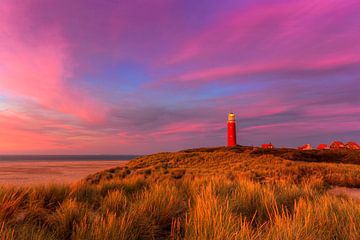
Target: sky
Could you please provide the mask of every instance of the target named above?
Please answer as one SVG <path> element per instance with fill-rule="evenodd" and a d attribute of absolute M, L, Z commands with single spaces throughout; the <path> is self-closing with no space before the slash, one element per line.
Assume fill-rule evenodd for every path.
<path fill-rule="evenodd" d="M 173 151 L 189 148 L 226 145 L 226 124 L 228 112 L 236 112 L 238 141 L 242 145 L 258 145 L 271 142 L 276 146 L 296 147 L 310 142 L 313 146 L 335 140 L 360 142 L 360 1 L 353 0 L 166 0 L 1 0 L 0 7 L 0 154 L 144 154 L 162 151 Z"/>

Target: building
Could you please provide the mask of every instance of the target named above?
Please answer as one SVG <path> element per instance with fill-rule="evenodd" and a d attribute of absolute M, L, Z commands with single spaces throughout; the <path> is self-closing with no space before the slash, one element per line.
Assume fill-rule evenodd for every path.
<path fill-rule="evenodd" d="M 345 148 L 345 144 L 340 141 L 335 141 L 330 145 L 330 149 L 343 149 Z"/>
<path fill-rule="evenodd" d="M 263 149 L 274 149 L 274 144 L 273 146 L 270 142 L 269 144 L 262 144 L 261 147 Z"/>
<path fill-rule="evenodd" d="M 306 144 L 300 147 L 297 148 L 300 150 L 312 150 L 312 148 L 310 144 Z"/>
<path fill-rule="evenodd" d="M 237 145 L 236 136 L 236 125 L 235 114 L 231 112 L 231 113 L 228 114 L 227 129 L 228 129 L 227 133 L 228 132 L 227 138 L 228 142 L 227 146 L 230 147 L 236 146 Z"/>
<path fill-rule="evenodd" d="M 319 144 L 317 148 L 318 150 L 322 150 L 329 149 L 327 144 Z"/>
<path fill-rule="evenodd" d="M 356 150 L 360 150 L 360 146 L 355 142 L 349 142 L 345 144 L 345 146 L 347 149 Z"/>

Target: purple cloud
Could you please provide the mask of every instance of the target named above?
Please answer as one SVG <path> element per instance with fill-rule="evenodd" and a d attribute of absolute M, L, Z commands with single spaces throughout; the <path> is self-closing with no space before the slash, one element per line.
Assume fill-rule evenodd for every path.
<path fill-rule="evenodd" d="M 226 112 L 235 111 L 238 117 L 239 144 L 257 145 L 270 141 L 279 146 L 285 145 L 293 147 L 308 142 L 313 144 L 330 141 L 334 139 L 360 141 L 360 110 L 359 85 L 360 63 L 359 27 L 360 5 L 356 0 L 246 1 L 170 1 L 166 0 L 146 1 L 84 1 L 6 0 L 0 7 L 0 138 L 8 140 L 0 148 L 0 153 L 144 153 L 225 144 Z"/>

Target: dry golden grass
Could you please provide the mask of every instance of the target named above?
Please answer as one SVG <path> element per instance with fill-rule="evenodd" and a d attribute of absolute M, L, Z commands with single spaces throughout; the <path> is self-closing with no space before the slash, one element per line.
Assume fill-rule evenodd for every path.
<path fill-rule="evenodd" d="M 248 149 L 235 149 L 218 148 L 214 149 L 191 150 L 175 153 L 162 153 L 139 158 L 130 162 L 124 167 L 119 167 L 95 174 L 75 184 L 37 186 L 14 189 L 7 187 L 0 187 L 0 239 L 166 239 L 300 239 L 344 239 L 355 240 L 360 239 L 360 203 L 349 198 L 333 196 L 326 191 L 329 184 L 359 187 L 359 166 L 350 164 L 304 162 L 284 159 L 273 154 L 257 155 Z"/>
<path fill-rule="evenodd" d="M 324 184 L 351 187 L 360 187 L 360 164 L 340 163 L 338 162 L 346 162 L 348 158 L 353 162 L 360 162 L 360 151 L 333 151 L 333 155 L 343 157 L 345 159 L 335 160 L 331 157 L 327 160 L 326 156 L 331 156 L 331 150 L 322 153 L 322 150 L 318 153 L 302 151 L 278 149 L 280 150 L 262 151 L 256 148 L 246 147 L 237 147 L 233 148 L 209 148 L 189 150 L 175 153 L 161 153 L 138 158 L 128 163 L 126 170 L 120 167 L 119 173 L 115 173 L 110 176 L 116 178 L 120 175 L 136 174 L 145 175 L 146 177 L 159 178 L 169 177 L 179 179 L 184 175 L 188 177 L 193 176 L 207 176 L 211 175 L 240 176 L 253 180 L 257 182 L 274 184 L 283 181 L 287 183 L 292 182 L 298 184 L 313 179 L 321 180 Z M 305 158 L 306 161 L 294 160 L 290 160 L 283 157 L 288 156 L 290 151 L 292 158 L 303 156 L 312 156 L 316 155 L 322 162 L 309 161 L 309 157 Z M 102 172 L 88 178 L 89 182 L 97 182 L 104 178 L 109 172 Z M 147 174 L 143 171 L 150 172 L 152 174 Z"/>

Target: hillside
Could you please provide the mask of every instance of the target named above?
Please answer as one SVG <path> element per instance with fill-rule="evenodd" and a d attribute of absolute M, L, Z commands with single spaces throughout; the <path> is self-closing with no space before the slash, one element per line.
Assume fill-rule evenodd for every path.
<path fill-rule="evenodd" d="M 304 239 L 341 239 L 356 240 L 360 239 L 360 203 L 345 196 L 335 196 L 326 191 L 331 185 L 360 187 L 360 166 L 357 152 L 336 151 L 332 152 L 304 152 L 288 149 L 265 151 L 250 147 L 239 147 L 229 148 L 211 148 L 191 149 L 173 153 L 160 153 L 136 158 L 125 165 L 96 173 L 77 183 L 69 184 L 12 188 L 0 186 L 0 239 L 44 239 L 48 240 L 73 239 L 104 239 L 138 239 L 203 240 L 243 239 L 260 240 Z"/>
<path fill-rule="evenodd" d="M 316 150 L 308 151 L 304 151 L 292 149 L 262 149 L 250 147 L 237 146 L 232 148 L 223 147 L 191 149 L 173 153 L 161 153 L 140 157 L 129 162 L 126 167 L 113 169 L 87 177 L 87 181 L 91 183 L 98 183 L 100 180 L 116 178 L 122 178 L 135 175 L 142 175 L 146 178 L 159 179 L 167 178 L 178 179 L 184 177 L 215 176 L 241 176 L 261 183 L 281 181 L 293 182 L 297 184 L 310 179 L 315 178 L 324 182 L 324 184 L 352 187 L 360 187 L 360 151 L 344 150 L 332 150 L 320 151 Z"/>

